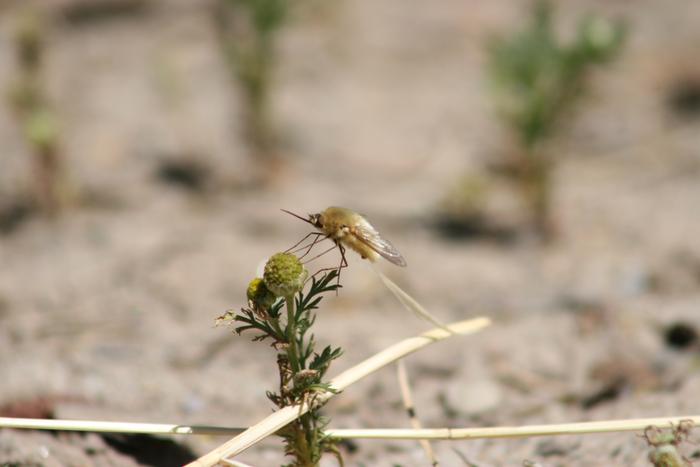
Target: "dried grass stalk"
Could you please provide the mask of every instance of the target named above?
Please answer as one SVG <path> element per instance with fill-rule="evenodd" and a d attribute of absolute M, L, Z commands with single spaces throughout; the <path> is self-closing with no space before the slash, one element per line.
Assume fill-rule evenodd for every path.
<path fill-rule="evenodd" d="M 399 360 L 397 364 L 397 375 L 403 402 L 405 408 L 413 429 L 419 430 L 422 429 L 422 425 L 418 417 L 413 400 L 406 367 L 403 360 Z M 439 463 L 432 447 L 429 441 L 424 439 L 420 439 L 419 443 L 426 454 L 433 467 L 437 467 Z"/>
<path fill-rule="evenodd" d="M 233 435 L 244 432 L 246 428 L 239 428 L 208 426 L 194 426 L 171 424 L 141 423 L 101 421 L 40 419 L 18 418 L 0 417 L 0 428 L 72 431 L 123 433 L 156 434 L 201 435 Z"/>
<path fill-rule="evenodd" d="M 438 440 L 461 440 L 495 438 L 519 438 L 541 436 L 592 434 L 643 430 L 650 426 L 662 427 L 670 427 L 684 421 L 688 421 L 700 427 L 700 415 L 614 420 L 587 422 L 511 427 L 451 428 L 417 429 L 327 429 L 325 433 L 336 438 L 345 439 Z M 0 428 L 76 431 L 189 435 L 236 435 L 244 432 L 245 428 L 238 428 L 211 426 L 116 422 L 34 419 L 0 417 Z"/>
<path fill-rule="evenodd" d="M 452 428 L 420 429 L 327 429 L 326 433 L 337 438 L 411 440 L 461 440 L 499 438 L 519 438 L 541 436 L 592 434 L 632 431 L 641 431 L 650 426 L 669 427 L 683 421 L 689 421 L 700 426 L 700 415 L 685 416 L 632 419 L 541 425 L 534 425 L 514 427 Z"/>

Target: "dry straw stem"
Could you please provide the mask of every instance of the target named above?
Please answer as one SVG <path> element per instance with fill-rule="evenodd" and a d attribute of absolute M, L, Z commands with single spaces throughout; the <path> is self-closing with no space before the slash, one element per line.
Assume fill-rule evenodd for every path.
<path fill-rule="evenodd" d="M 33 419 L 25 418 L 12 418 L 0 417 L 0 428 L 73 431 L 98 432 L 121 433 L 159 434 L 194 435 L 233 435 L 243 432 L 246 428 L 239 428 L 208 426 L 193 426 L 173 424 L 140 423 L 100 421 L 74 420 Z"/>
<path fill-rule="evenodd" d="M 441 329 L 453 334 L 449 327 L 442 322 L 429 312 L 412 297 L 399 286 L 390 279 L 371 263 L 372 269 L 378 274 L 378 275 L 383 283 L 387 288 L 407 309 L 415 314 L 421 319 L 427 321 Z"/>
<path fill-rule="evenodd" d="M 189 464 L 188 467 L 209 467 L 218 463 L 224 458 L 236 455 L 277 431 L 309 410 L 308 404 L 301 404 L 282 408 L 251 427 L 241 434 Z M 347 370 L 331 380 L 330 384 L 336 391 L 341 391 L 360 379 L 401 358 L 426 346 L 451 336 L 450 332 L 440 329 L 434 329 L 415 337 L 406 339 L 378 353 L 357 365 Z M 481 330 L 490 324 L 490 319 L 483 317 L 472 319 L 455 323 L 449 326 L 451 332 L 464 335 L 475 333 Z M 328 392 L 316 397 L 317 403 L 323 403 L 332 397 L 334 393 Z"/>
<path fill-rule="evenodd" d="M 255 467 L 250 465 L 239 461 L 227 459 L 222 459 L 220 462 L 221 464 L 228 465 L 235 467 Z"/>
<path fill-rule="evenodd" d="M 619 420 L 511 427 L 408 429 L 328 429 L 324 432 L 330 436 L 342 439 L 372 439 L 415 440 L 425 439 L 440 440 L 463 440 L 493 438 L 516 438 L 544 436 L 591 434 L 630 431 L 641 431 L 650 426 L 662 428 L 671 426 L 683 421 L 691 421 L 700 427 L 700 415 Z M 0 428 L 9 428 L 78 431 L 189 435 L 234 435 L 244 432 L 245 428 L 218 427 L 214 426 L 195 426 L 168 424 L 108 422 L 91 421 L 6 418 L 0 417 Z"/>
<path fill-rule="evenodd" d="M 403 403 L 409 417 L 412 428 L 418 430 L 422 429 L 422 425 L 417 415 L 411 392 L 406 366 L 403 360 L 399 360 L 397 363 L 397 376 L 402 397 Z M 428 440 L 422 439 L 418 441 L 424 451 L 432 466 L 438 466 L 439 463 L 430 443 Z"/>
<path fill-rule="evenodd" d="M 455 428 L 419 429 L 330 429 L 325 432 L 331 436 L 341 438 L 369 439 L 440 440 L 460 440 L 502 438 L 519 438 L 541 436 L 591 434 L 631 431 L 640 431 L 650 426 L 656 426 L 661 428 L 674 426 L 683 421 L 691 421 L 696 425 L 700 425 L 700 414 L 691 416 L 665 417 L 602 421 L 511 427 Z"/>

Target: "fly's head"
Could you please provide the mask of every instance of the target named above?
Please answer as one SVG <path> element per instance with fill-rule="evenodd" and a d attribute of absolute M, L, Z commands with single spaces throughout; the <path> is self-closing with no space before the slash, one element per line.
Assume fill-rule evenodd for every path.
<path fill-rule="evenodd" d="M 323 222 L 322 217 L 320 213 L 316 213 L 318 214 L 310 214 L 308 218 L 308 222 L 315 227 L 320 230 L 323 231 Z"/>

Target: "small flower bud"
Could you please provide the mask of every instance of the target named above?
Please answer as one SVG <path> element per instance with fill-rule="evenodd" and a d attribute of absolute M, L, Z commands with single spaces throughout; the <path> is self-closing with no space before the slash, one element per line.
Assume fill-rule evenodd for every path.
<path fill-rule="evenodd" d="M 319 370 L 307 369 L 303 369 L 294 375 L 294 379 L 295 385 L 297 385 L 311 382 L 313 379 L 317 378 L 319 374 Z"/>
<path fill-rule="evenodd" d="M 247 297 L 255 309 L 266 310 L 275 302 L 276 296 L 267 287 L 262 278 L 254 278 L 249 284 L 247 290 Z"/>
<path fill-rule="evenodd" d="M 649 455 L 649 461 L 655 466 L 662 467 L 685 467 L 690 465 L 683 457 L 675 446 L 671 444 L 664 444 L 653 449 Z"/>
<path fill-rule="evenodd" d="M 221 325 L 230 324 L 234 322 L 235 320 L 236 312 L 233 310 L 227 310 L 224 314 L 220 316 L 215 319 L 215 325 L 217 326 Z"/>
<path fill-rule="evenodd" d="M 265 266 L 263 278 L 264 282 L 268 289 L 278 296 L 287 297 L 293 295 L 303 287 L 304 282 L 308 276 L 308 272 L 303 266 L 297 257 L 290 253 L 277 253 L 270 258 Z"/>

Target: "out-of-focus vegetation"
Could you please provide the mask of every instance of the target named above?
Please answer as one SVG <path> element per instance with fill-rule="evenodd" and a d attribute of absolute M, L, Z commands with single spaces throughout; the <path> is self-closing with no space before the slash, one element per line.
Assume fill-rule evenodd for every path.
<path fill-rule="evenodd" d="M 22 129 L 33 158 L 33 195 L 36 205 L 46 214 L 52 216 L 58 213 L 67 201 L 67 187 L 64 180 L 62 163 L 59 147 L 59 132 L 57 119 L 48 101 L 46 94 L 42 75 L 45 50 L 45 39 L 42 32 L 42 21 L 38 12 L 28 9 L 18 18 L 14 41 L 16 61 L 16 76 L 10 90 L 10 101 L 17 120 Z"/>
<path fill-rule="evenodd" d="M 444 237 L 458 239 L 466 237 L 491 236 L 498 230 L 487 214 L 488 210 L 486 206 L 487 201 L 492 194 L 492 188 L 489 178 L 481 174 L 469 172 L 462 175 L 445 191 L 437 206 L 434 226 Z"/>
<path fill-rule="evenodd" d="M 277 152 L 272 114 L 271 91 L 277 59 L 276 46 L 279 34 L 289 15 L 290 3 L 286 0 L 219 0 L 215 9 L 215 19 L 222 47 L 232 74 L 240 88 L 244 105 L 244 115 L 245 135 L 249 145 L 251 154 L 259 164 L 265 179 L 275 173 L 279 167 L 280 159 Z"/>
<path fill-rule="evenodd" d="M 540 235 L 546 238 L 553 232 L 550 208 L 552 192 L 552 170 L 555 158 L 545 147 L 545 143 L 554 136 L 585 89 L 588 72 L 593 66 L 608 63 L 620 49 L 625 35 L 623 24 L 588 15 L 580 20 L 575 38 L 569 43 L 564 43 L 555 35 L 553 7 L 545 0 L 535 4 L 529 23 L 523 30 L 493 41 L 489 47 L 489 65 L 488 70 L 492 92 L 499 114 L 517 138 L 518 150 L 513 158 L 511 175 L 518 185 L 530 212 L 533 226 Z"/>

